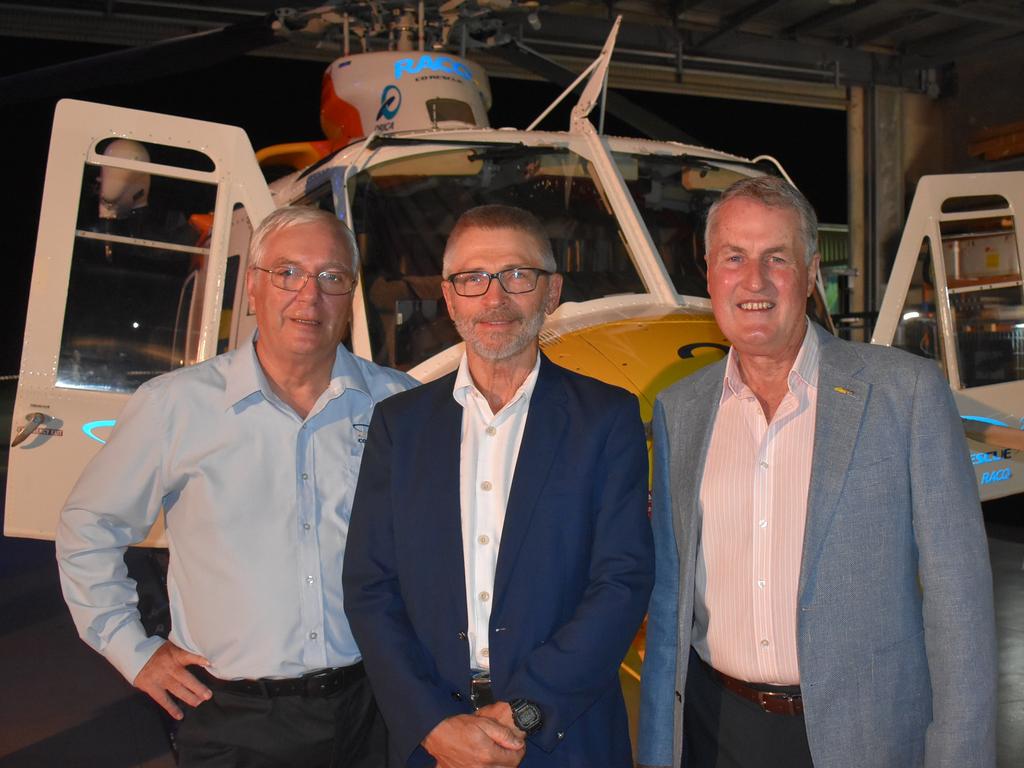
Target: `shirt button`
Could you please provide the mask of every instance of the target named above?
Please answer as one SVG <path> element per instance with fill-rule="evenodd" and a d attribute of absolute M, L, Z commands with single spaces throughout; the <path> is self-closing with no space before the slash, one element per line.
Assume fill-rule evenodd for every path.
<path fill-rule="evenodd" d="M 485 648 L 481 649 L 480 653 L 482 657 L 487 658 L 489 657 L 489 649 L 485 647 Z"/>
<path fill-rule="evenodd" d="M 314 577 L 310 575 L 306 577 L 306 583 L 310 585 L 312 585 L 315 581 Z"/>
<path fill-rule="evenodd" d="M 480 488 L 484 491 L 490 491 L 493 487 L 491 481 L 484 481 L 480 484 Z"/>
<path fill-rule="evenodd" d="M 765 519 L 761 519 L 759 522 L 759 527 L 763 529 L 767 527 L 769 522 Z"/>
<path fill-rule="evenodd" d="M 309 638 L 313 640 L 316 640 L 318 636 L 317 632 L 314 631 L 309 633 Z"/>
<path fill-rule="evenodd" d="M 757 582 L 758 587 L 762 589 L 764 589 L 766 585 L 766 580 L 760 578 Z"/>
<path fill-rule="evenodd" d="M 497 432 L 496 428 L 492 426 L 488 426 L 485 431 L 488 436 L 494 436 Z"/>
<path fill-rule="evenodd" d="M 490 599 L 490 594 L 486 591 L 481 591 L 478 596 L 481 602 L 486 602 Z"/>
<path fill-rule="evenodd" d="M 489 535 L 483 534 L 478 537 L 478 543 L 481 545 L 485 545 L 489 544 L 490 540 Z"/>
<path fill-rule="evenodd" d="M 301 475 L 302 480 L 308 480 L 308 474 L 304 472 Z"/>
<path fill-rule="evenodd" d="M 761 461 L 759 466 L 763 469 L 767 469 L 769 465 L 767 461 Z"/>
<path fill-rule="evenodd" d="M 564 732 L 560 731 L 556 733 L 556 738 L 559 740 L 563 740 L 565 736 Z"/>
<path fill-rule="evenodd" d="M 770 645 L 769 640 L 765 639 L 760 640 L 760 644 L 763 648 L 767 648 Z"/>
<path fill-rule="evenodd" d="M 311 526 L 310 523 L 306 522 L 304 523 L 303 524 L 303 529 L 306 530 L 310 530 Z"/>

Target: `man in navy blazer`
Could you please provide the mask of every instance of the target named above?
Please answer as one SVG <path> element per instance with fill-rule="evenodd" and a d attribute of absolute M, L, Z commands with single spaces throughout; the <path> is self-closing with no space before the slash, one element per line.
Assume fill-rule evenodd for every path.
<path fill-rule="evenodd" d="M 538 336 L 545 315 L 557 307 L 561 286 L 549 242 L 538 221 L 524 210 L 486 205 L 465 213 L 452 231 L 445 251 L 443 292 L 453 320 L 466 343 L 459 371 L 378 406 L 371 423 L 355 498 L 344 567 L 345 607 L 390 734 L 390 762 L 397 766 L 633 766 L 618 667 L 644 615 L 653 579 L 653 549 L 647 510 L 647 456 L 637 398 L 617 388 L 560 368 L 539 353 Z"/>
<path fill-rule="evenodd" d="M 725 192 L 709 215 L 706 238 L 712 308 L 732 347 L 730 358 L 681 381 L 660 395 L 654 413 L 655 470 L 653 523 L 656 542 L 657 579 L 650 607 L 642 688 L 638 762 L 647 766 L 817 766 L 821 768 L 994 767 L 996 662 L 991 573 L 977 493 L 963 432 L 949 389 L 935 363 L 897 350 L 840 341 L 807 321 L 804 310 L 817 267 L 815 215 L 807 200 L 781 178 L 742 180 Z M 732 556 L 724 569 L 716 567 L 714 538 L 730 514 L 736 521 L 731 547 L 774 531 L 777 537 L 760 560 Z M 746 653 L 757 661 L 789 652 L 796 668 L 773 679 L 742 677 L 729 666 Z M 762 504 L 796 464 L 805 464 L 803 492 L 790 494 L 790 511 Z M 793 624 L 753 621 L 757 634 L 736 628 L 780 594 Z M 771 440 L 784 440 L 802 406 L 807 410 L 803 436 L 785 453 L 772 452 Z M 726 408 L 742 415 L 724 453 L 714 447 Z M 799 504 L 802 535 L 778 534 L 777 525 Z M 770 565 L 789 559 L 792 582 L 785 589 L 769 575 Z M 750 505 L 730 510 L 730 488 L 755 487 Z M 722 582 L 739 573 L 735 599 L 722 600 Z M 763 451 L 744 462 L 748 433 Z M 729 488 L 714 489 L 716 473 L 725 470 Z M 787 651 L 774 641 L 789 633 L 793 647 Z"/>

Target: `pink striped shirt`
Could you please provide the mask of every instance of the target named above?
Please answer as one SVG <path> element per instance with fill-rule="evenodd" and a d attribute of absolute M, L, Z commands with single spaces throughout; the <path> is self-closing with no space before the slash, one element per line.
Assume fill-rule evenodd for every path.
<path fill-rule="evenodd" d="M 798 588 L 815 429 L 819 352 L 816 334 L 808 331 L 788 377 L 788 390 L 769 424 L 757 399 L 743 380 L 734 350 L 730 352 L 718 411 L 712 433 L 699 495 L 703 514 L 697 565 L 693 646 L 706 662 L 727 675 L 751 682 L 785 685 L 799 684 L 796 636 Z"/>

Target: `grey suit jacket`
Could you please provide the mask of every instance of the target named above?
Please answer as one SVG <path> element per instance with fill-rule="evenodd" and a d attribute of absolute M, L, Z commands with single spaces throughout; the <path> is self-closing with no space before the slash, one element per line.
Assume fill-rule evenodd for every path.
<path fill-rule="evenodd" d="M 960 422 L 948 387 L 935 363 L 894 349 L 840 341 L 811 324 L 821 341 L 815 440 L 798 598 L 798 656 L 809 746 L 818 768 L 995 766 L 996 657 L 991 572 L 975 482 Z M 651 600 L 641 699 L 639 762 L 644 765 L 681 765 L 683 697 L 693 615 L 696 552 L 701 529 L 700 480 L 723 385 L 724 360 L 681 381 L 658 396 L 654 417 L 654 524 L 657 578 Z"/>

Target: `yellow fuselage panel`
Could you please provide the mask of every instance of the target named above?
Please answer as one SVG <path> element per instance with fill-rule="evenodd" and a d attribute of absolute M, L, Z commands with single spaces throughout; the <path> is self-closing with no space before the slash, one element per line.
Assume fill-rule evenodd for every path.
<path fill-rule="evenodd" d="M 642 417 L 646 422 L 651 419 L 655 397 L 665 387 L 707 365 L 722 359 L 728 343 L 715 323 L 711 314 L 666 314 L 660 317 L 613 321 L 543 339 L 542 348 L 551 359 L 564 367 L 634 392 L 640 399 Z"/>

